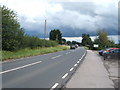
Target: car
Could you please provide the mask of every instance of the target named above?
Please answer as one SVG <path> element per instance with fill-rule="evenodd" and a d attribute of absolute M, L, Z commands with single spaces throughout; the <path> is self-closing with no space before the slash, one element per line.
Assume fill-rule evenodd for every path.
<path fill-rule="evenodd" d="M 75 44 L 75 47 L 78 48 L 79 47 L 78 44 Z"/>
<path fill-rule="evenodd" d="M 106 50 L 100 50 L 99 52 L 99 56 L 100 54 L 102 57 L 102 53 Z"/>
<path fill-rule="evenodd" d="M 71 49 L 75 49 L 76 48 L 75 45 L 71 45 L 70 48 Z"/>
<path fill-rule="evenodd" d="M 103 55 L 110 52 L 110 51 L 116 49 L 120 49 L 118 48 L 110 48 L 106 49 L 105 51 L 103 51 L 102 55 Z"/>
<path fill-rule="evenodd" d="M 116 48 L 118 49 L 112 49 L 108 52 L 106 54 L 105 52 L 103 56 L 105 61 L 105 59 L 118 59 L 119 61 L 120 57 L 120 48 Z"/>
<path fill-rule="evenodd" d="M 101 55 L 102 56 L 104 51 L 109 50 L 111 48 L 107 48 L 103 50 L 101 50 L 99 51 L 99 55 Z"/>

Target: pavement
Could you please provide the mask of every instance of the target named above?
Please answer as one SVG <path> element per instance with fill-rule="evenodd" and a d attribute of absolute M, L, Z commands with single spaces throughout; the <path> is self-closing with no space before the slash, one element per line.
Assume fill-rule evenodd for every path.
<path fill-rule="evenodd" d="M 64 82 L 66 82 L 74 71 L 78 66 L 78 65 L 82 59 L 85 54 L 86 50 L 82 47 L 81 47 L 74 50 L 67 50 L 53 53 L 37 56 L 30 57 L 17 60 L 4 62 L 2 64 L 2 72 L 0 72 L 0 76 L 2 73 L 2 88 L 57 88 L 62 86 Z"/>
<path fill-rule="evenodd" d="M 114 90 L 114 85 L 113 81 L 109 78 L 109 75 L 107 69 L 106 69 L 102 60 L 94 51 L 88 50 L 87 49 L 87 54 L 84 60 L 80 66 L 77 70 L 76 72 L 68 82 L 65 87 L 66 89 L 69 88 L 112 88 L 110 89 Z"/>
<path fill-rule="evenodd" d="M 105 59 L 107 60 L 103 60 L 104 65 L 106 68 L 109 74 L 109 78 L 112 79 L 113 83 L 114 81 L 114 87 L 116 88 L 120 88 L 120 82 L 119 84 L 120 78 L 120 73 L 119 75 L 120 69 L 120 60 L 114 59 Z"/>

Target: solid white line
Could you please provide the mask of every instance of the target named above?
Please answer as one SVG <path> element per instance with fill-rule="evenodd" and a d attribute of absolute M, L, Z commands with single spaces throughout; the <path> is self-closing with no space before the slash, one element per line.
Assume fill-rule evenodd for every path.
<path fill-rule="evenodd" d="M 77 66 L 77 64 L 73 65 L 76 66 Z"/>
<path fill-rule="evenodd" d="M 72 71 L 74 68 L 73 67 L 69 70 Z"/>
<path fill-rule="evenodd" d="M 59 57 L 63 55 L 59 55 L 54 57 L 50 58 L 53 59 L 54 59 Z"/>
<path fill-rule="evenodd" d="M 59 84 L 60 83 L 55 83 L 50 90 L 52 90 L 58 86 Z"/>
<path fill-rule="evenodd" d="M 68 75 L 68 73 L 67 73 L 61 78 L 63 79 L 67 77 Z"/>
<path fill-rule="evenodd" d="M 1 74 L 2 74 L 13 71 L 27 67 L 37 64 L 42 62 L 43 61 L 39 61 L 34 63 L 33 63 L 19 67 L 8 70 L 1 72 L 0 73 Z"/>

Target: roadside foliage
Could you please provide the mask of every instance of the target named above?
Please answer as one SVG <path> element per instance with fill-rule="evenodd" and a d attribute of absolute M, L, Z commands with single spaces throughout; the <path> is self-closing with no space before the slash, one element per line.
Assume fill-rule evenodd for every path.
<path fill-rule="evenodd" d="M 30 36 L 25 34 L 25 30 L 24 29 L 20 27 L 20 23 L 18 21 L 17 14 L 13 11 L 5 6 L 0 6 L 0 7 L 2 10 L 2 50 L 9 51 L 16 51 L 20 49 L 27 48 L 31 48 L 31 49 L 39 47 L 50 47 L 58 45 L 58 43 L 54 41 L 40 39 L 40 38 L 34 36 Z"/>

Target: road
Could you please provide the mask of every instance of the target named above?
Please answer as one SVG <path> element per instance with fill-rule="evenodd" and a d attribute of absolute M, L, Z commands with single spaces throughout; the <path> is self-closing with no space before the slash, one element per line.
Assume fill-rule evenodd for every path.
<path fill-rule="evenodd" d="M 67 50 L 53 53 L 37 56 L 35 56 L 18 60 L 10 61 L 2 63 L 2 72 L 0 72 L 1 75 L 2 73 L 2 81 L 3 87 L 1 88 L 54 88 L 59 87 L 62 82 L 69 77 L 69 75 L 78 65 L 85 54 L 86 50 L 83 48 L 81 47 L 74 50 Z"/>

